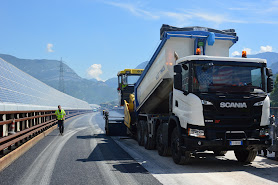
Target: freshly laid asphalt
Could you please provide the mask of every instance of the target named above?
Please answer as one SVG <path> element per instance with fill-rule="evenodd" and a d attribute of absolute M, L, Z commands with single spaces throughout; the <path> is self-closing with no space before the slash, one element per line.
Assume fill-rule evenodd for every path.
<path fill-rule="evenodd" d="M 39 184 L 99 184 L 97 185 L 106 184 L 161 184 L 158 180 L 136 161 L 111 138 L 103 133 L 104 120 L 101 119 L 100 113 L 90 113 L 72 118 L 66 121 L 65 126 L 65 132 L 63 136 L 59 135 L 58 129 L 55 130 L 39 142 L 28 151 L 0 173 L 0 185 L 20 184 L 22 185 Z"/>

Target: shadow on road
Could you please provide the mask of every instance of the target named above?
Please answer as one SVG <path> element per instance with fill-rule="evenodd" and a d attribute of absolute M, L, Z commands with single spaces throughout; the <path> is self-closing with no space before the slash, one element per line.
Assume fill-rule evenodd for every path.
<path fill-rule="evenodd" d="M 241 163 L 236 160 L 232 153 L 227 154 L 227 156 L 216 156 L 211 152 L 198 153 L 195 157 L 193 157 L 188 165 L 178 165 L 173 162 L 172 157 L 163 157 L 158 155 L 157 151 L 153 150 L 147 150 L 143 148 L 145 147 L 138 146 L 136 141 L 128 140 L 126 141 L 115 137 L 116 141 L 123 144 L 123 145 L 126 150 L 134 154 L 134 156 L 139 163 L 143 163 L 146 168 L 150 173 L 155 174 L 193 174 L 191 175 L 200 174 L 209 174 L 227 172 L 245 172 L 252 175 L 274 182 L 278 183 L 278 162 L 274 161 L 258 156 L 254 163 L 248 164 Z M 250 178 L 250 175 L 245 176 Z M 241 175 L 238 177 L 242 177 Z"/>
<path fill-rule="evenodd" d="M 148 173 L 148 171 L 138 163 L 125 151 L 119 146 L 115 142 L 114 140 L 104 134 L 100 134 L 96 135 L 93 135 L 77 136 L 77 139 L 83 139 L 94 140 L 96 141 L 91 141 L 97 143 L 95 147 L 89 156 L 85 159 L 77 159 L 77 161 L 84 162 L 98 162 L 103 161 L 107 162 L 104 164 L 112 165 L 115 170 L 124 173 Z"/>

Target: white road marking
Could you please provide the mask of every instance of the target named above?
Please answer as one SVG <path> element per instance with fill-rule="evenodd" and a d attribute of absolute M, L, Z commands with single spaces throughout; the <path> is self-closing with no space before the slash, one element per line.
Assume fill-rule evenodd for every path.
<path fill-rule="evenodd" d="M 47 185 L 50 183 L 51 177 L 58 157 L 62 149 L 65 144 L 73 135 L 82 130 L 86 129 L 86 127 L 82 127 L 84 128 L 79 128 L 74 130 L 70 130 L 62 136 L 58 136 L 57 138 L 53 139 L 53 141 L 47 145 L 47 146 L 38 156 L 33 162 L 25 173 L 24 172 L 23 178 L 19 183 L 19 184 L 24 185 L 36 184 Z"/>

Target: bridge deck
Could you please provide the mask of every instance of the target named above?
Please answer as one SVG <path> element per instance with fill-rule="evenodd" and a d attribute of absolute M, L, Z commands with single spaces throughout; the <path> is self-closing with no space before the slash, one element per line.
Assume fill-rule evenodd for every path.
<path fill-rule="evenodd" d="M 171 157 L 162 157 L 158 155 L 156 150 L 146 150 L 142 147 L 138 145 L 136 141 L 132 139 L 125 139 L 118 137 L 108 137 L 103 134 L 104 126 L 104 121 L 100 113 L 90 113 L 69 119 L 65 125 L 66 127 L 64 136 L 59 136 L 58 130 L 55 130 L 37 144 L 12 164 L 0 173 L 0 185 L 11 184 L 98 184 L 184 184 L 190 185 L 203 184 L 226 184 L 224 185 L 235 184 L 259 185 L 264 184 L 278 184 L 278 162 L 273 160 L 258 156 L 252 164 L 242 164 L 236 161 L 233 152 L 229 152 L 224 156 L 215 157 L 211 152 L 202 153 L 193 159 L 191 164 L 182 166 L 174 164 Z"/>
<path fill-rule="evenodd" d="M 73 118 L 66 122 L 64 136 L 59 136 L 58 130 L 55 130 L 47 136 L 7 168 L 0 172 L 1 185 L 8 184 L 57 184 L 161 184 L 153 176 L 138 163 L 109 137 L 105 136 L 102 131 L 96 123 L 95 113 L 91 113 Z M 104 120 L 99 120 L 99 122 L 104 122 Z M 99 115 L 98 119 L 102 119 Z"/>

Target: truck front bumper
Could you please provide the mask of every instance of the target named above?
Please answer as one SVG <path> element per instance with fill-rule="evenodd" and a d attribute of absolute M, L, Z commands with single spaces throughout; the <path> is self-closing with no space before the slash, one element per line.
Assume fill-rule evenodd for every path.
<path fill-rule="evenodd" d="M 270 137 L 268 136 L 261 138 L 253 138 L 235 139 L 231 139 L 227 140 L 221 139 L 209 140 L 200 138 L 190 137 L 184 135 L 182 136 L 183 140 L 182 149 L 188 151 L 196 151 L 215 150 L 219 150 L 223 151 L 230 150 L 235 150 L 245 148 L 257 150 L 259 150 L 270 147 L 271 143 L 272 142 Z M 240 142 L 235 142 L 238 144 L 234 145 L 233 142 L 236 141 L 242 141 Z"/>

